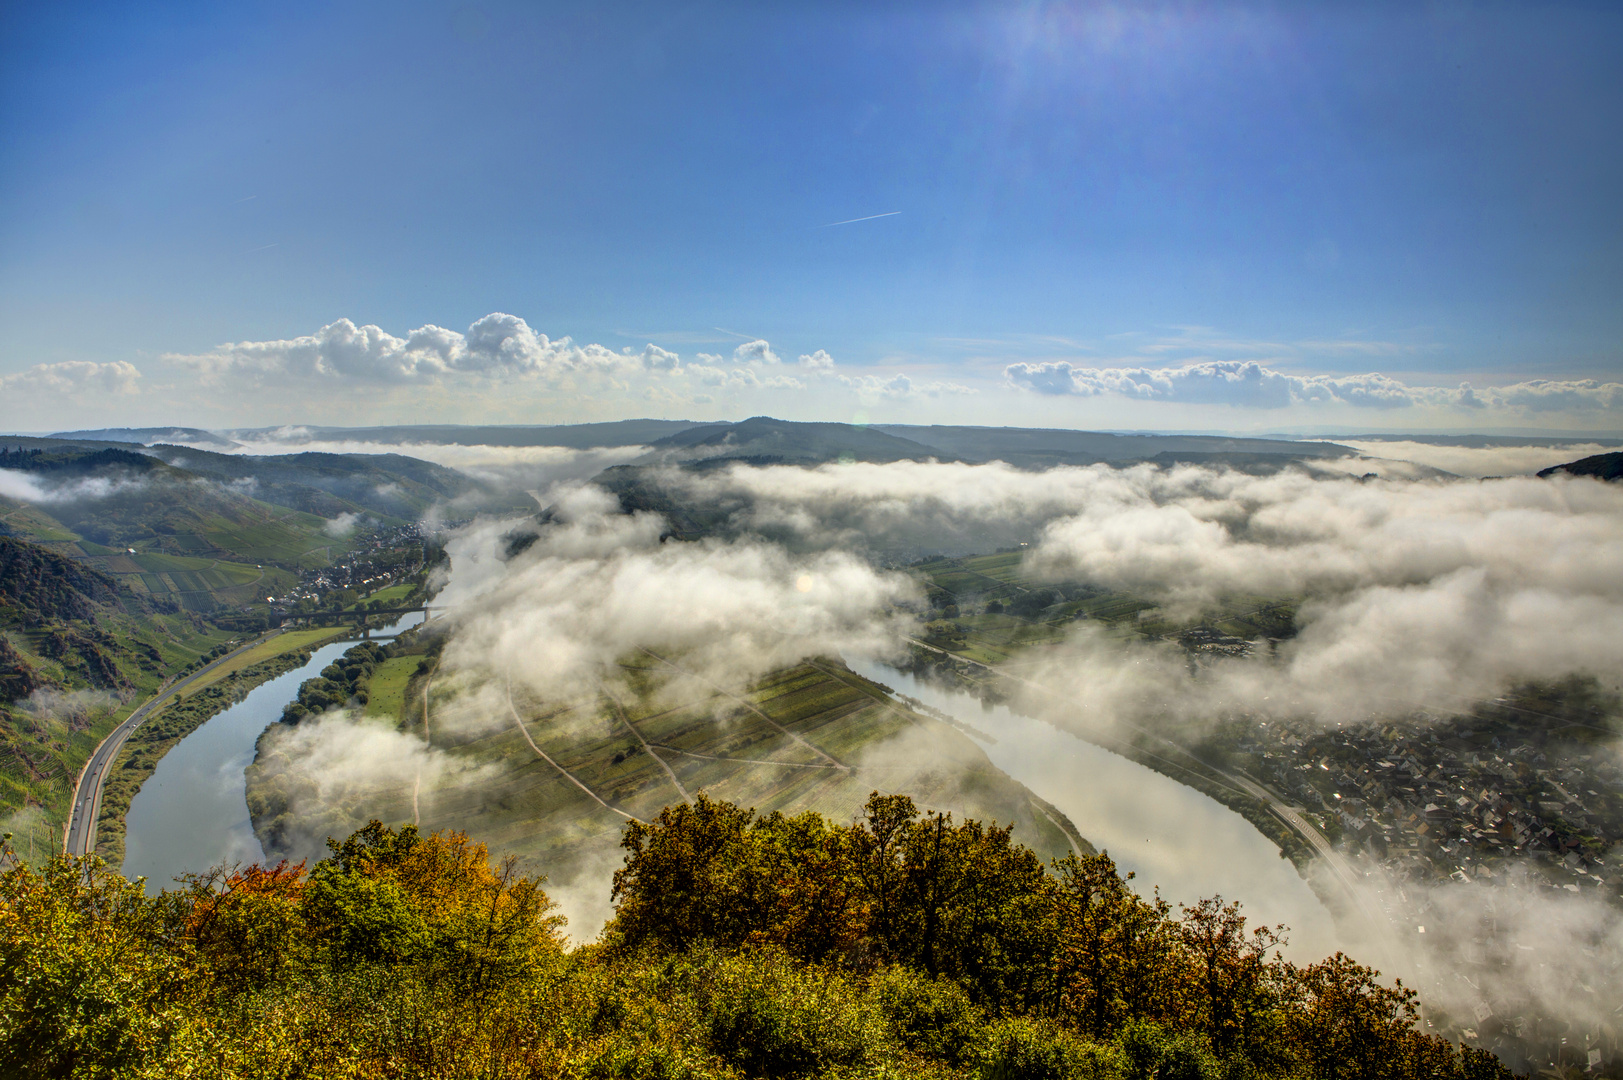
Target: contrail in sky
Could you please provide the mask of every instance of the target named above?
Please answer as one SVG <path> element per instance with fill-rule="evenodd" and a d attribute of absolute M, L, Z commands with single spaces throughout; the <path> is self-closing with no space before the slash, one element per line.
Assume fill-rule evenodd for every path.
<path fill-rule="evenodd" d="M 898 215 L 901 211 L 888 212 L 836 222 L 818 226 L 818 228 L 826 228 L 841 225 L 871 220 Z"/>

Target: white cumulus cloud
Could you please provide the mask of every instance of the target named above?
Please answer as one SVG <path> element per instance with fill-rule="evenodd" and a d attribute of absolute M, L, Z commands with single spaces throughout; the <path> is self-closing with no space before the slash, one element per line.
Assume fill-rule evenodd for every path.
<path fill-rule="evenodd" d="M 203 354 L 167 354 L 165 360 L 212 375 L 227 373 L 361 379 L 396 382 L 460 375 L 498 379 L 531 378 L 553 379 L 580 372 L 620 374 L 642 371 L 671 371 L 680 368 L 680 355 L 649 343 L 640 353 L 629 349 L 615 351 L 598 344 L 578 345 L 567 337 L 554 340 L 532 328 L 523 318 L 498 312 L 477 319 L 464 333 L 428 324 L 398 338 L 375 325 L 358 326 L 348 318 L 337 319 L 313 334 L 290 339 L 229 343 Z"/>
<path fill-rule="evenodd" d="M 86 361 L 66 361 L 57 363 L 41 364 L 13 374 L 0 376 L 0 394 L 77 394 L 87 392 L 98 392 L 114 394 L 133 394 L 139 392 L 138 384 L 142 374 L 134 365 L 124 361 L 101 363 Z"/>
<path fill-rule="evenodd" d="M 1272 369 L 1254 360 L 1202 361 L 1174 367 L 1087 367 L 1061 361 L 1011 363 L 1004 368 L 1005 379 L 1012 385 L 1041 394 L 1092 397 L 1112 395 L 1138 400 L 1273 409 L 1302 405 L 1339 404 L 1363 408 L 1390 409 L 1419 406 L 1477 410 L 1492 408 L 1539 412 L 1599 410 L 1612 413 L 1623 409 L 1623 384 L 1587 380 L 1565 381 L 1535 380 L 1498 387 L 1475 388 L 1467 382 L 1455 387 L 1412 386 L 1378 372 L 1349 376 L 1298 376 Z"/>

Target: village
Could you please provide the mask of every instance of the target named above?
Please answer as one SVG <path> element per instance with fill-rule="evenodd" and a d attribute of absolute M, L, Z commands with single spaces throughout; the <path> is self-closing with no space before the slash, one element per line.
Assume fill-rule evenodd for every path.
<path fill-rule="evenodd" d="M 1502 699 L 1457 718 L 1418 714 L 1404 720 L 1324 729 L 1311 720 L 1256 722 L 1227 748 L 1229 760 L 1308 809 L 1329 837 L 1350 853 L 1373 857 L 1397 881 L 1451 877 L 1461 882 L 1502 876 L 1509 861 L 1534 860 L 1552 888 L 1599 890 L 1614 901 L 1623 895 L 1623 801 L 1618 792 L 1623 775 L 1607 745 L 1524 726 L 1515 706 Z"/>
<path fill-rule="evenodd" d="M 297 614 L 335 605 L 346 606 L 365 596 L 410 577 L 424 569 L 427 560 L 434 557 L 436 540 L 444 527 L 415 522 L 397 526 L 381 526 L 357 540 L 348 552 L 330 564 L 304 573 L 298 585 L 285 595 L 266 598 L 274 612 L 284 615 Z"/>

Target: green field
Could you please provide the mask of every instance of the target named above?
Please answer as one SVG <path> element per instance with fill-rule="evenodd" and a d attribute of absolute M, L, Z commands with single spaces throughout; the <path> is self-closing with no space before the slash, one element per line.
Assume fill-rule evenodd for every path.
<path fill-rule="evenodd" d="M 375 602 L 385 605 L 398 605 L 407 602 L 417 587 L 411 583 L 407 582 L 386 587 L 370 594 L 365 599 L 369 602 Z"/>
<path fill-rule="evenodd" d="M 399 721 L 405 712 L 405 700 L 408 684 L 416 673 L 422 658 L 416 654 L 390 658 L 374 673 L 368 685 L 369 699 L 364 714 Z"/>
<path fill-rule="evenodd" d="M 228 678 L 245 669 L 277 656 L 296 651 L 312 649 L 351 632 L 349 627 L 322 627 L 281 632 L 270 637 L 258 645 L 211 669 L 206 676 L 189 685 L 181 697 L 188 697 L 210 685 Z"/>

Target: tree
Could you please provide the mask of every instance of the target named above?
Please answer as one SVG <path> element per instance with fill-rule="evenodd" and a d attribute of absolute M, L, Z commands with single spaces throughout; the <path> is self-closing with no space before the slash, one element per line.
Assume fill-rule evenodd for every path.
<path fill-rule="evenodd" d="M 1107 854 L 1068 856 L 1056 863 L 1060 886 L 1056 894 L 1057 947 L 1054 962 L 1057 1013 L 1074 1019 L 1088 1035 L 1102 1039 L 1134 1016 L 1164 1017 L 1171 1009 L 1145 1010 L 1156 996 L 1154 975 L 1171 965 L 1170 935 L 1161 930 L 1169 908 L 1161 898 L 1148 905 L 1127 886 L 1132 874 L 1123 877 Z"/>
<path fill-rule="evenodd" d="M 612 930 L 619 943 L 631 947 L 650 941 L 678 949 L 696 941 L 742 942 L 760 922 L 762 900 L 752 873 L 746 836 L 754 812 L 729 803 L 712 801 L 702 790 L 693 804 L 667 805 L 652 823 L 628 822 L 620 844 L 627 853 L 623 867 L 614 874 L 611 898 L 619 901 Z"/>
<path fill-rule="evenodd" d="M 196 957 L 167 917 L 167 908 L 145 897 L 142 885 L 107 870 L 99 858 L 56 857 L 36 871 L 16 860 L 6 846 L 0 858 L 0 988 L 0 1074 L 19 1078 L 73 1076 L 133 1076 L 201 1047 L 211 1036 L 198 1009 L 206 983 Z"/>
<path fill-rule="evenodd" d="M 1269 952 L 1284 944 L 1283 927 L 1255 927 L 1248 936 L 1238 902 L 1224 905 L 1220 897 L 1212 897 L 1185 909 L 1178 933 L 1193 965 L 1190 994 L 1195 1023 L 1210 1036 L 1214 1050 L 1222 1057 L 1239 1052 L 1256 1061 L 1272 1043 L 1274 1008 L 1281 994 L 1282 969 L 1269 963 Z"/>
<path fill-rule="evenodd" d="M 1418 1080 L 1461 1075 L 1461 1063 L 1448 1043 L 1416 1031 L 1415 993 L 1400 982 L 1388 988 L 1376 981 L 1377 973 L 1338 952 L 1324 961 L 1294 972 L 1295 1006 L 1286 1013 L 1283 1034 L 1302 1070 L 1322 1080 Z"/>

